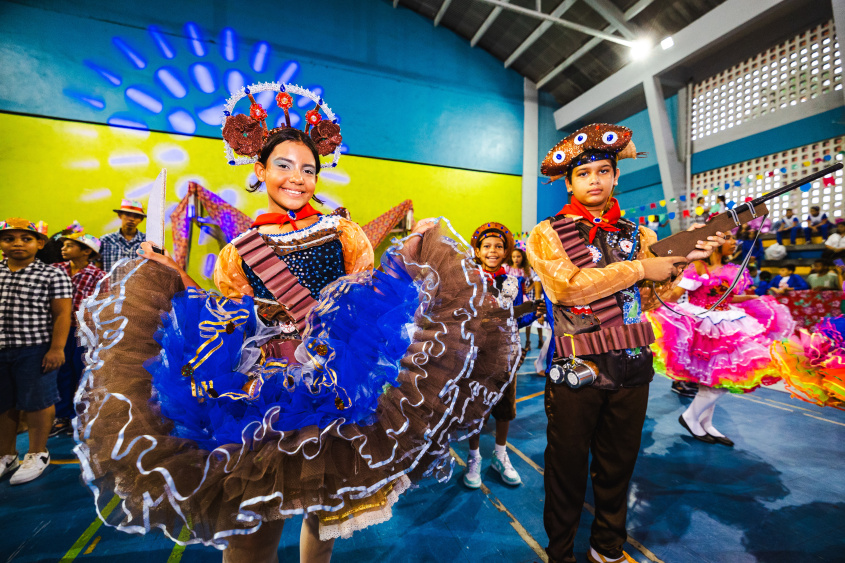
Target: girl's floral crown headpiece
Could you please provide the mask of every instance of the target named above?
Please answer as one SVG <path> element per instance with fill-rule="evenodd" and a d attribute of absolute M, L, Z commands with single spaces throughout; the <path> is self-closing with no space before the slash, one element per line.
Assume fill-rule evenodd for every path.
<path fill-rule="evenodd" d="M 325 102 L 322 97 L 312 91 L 297 85 L 273 82 L 263 82 L 243 87 L 233 93 L 224 106 L 224 116 L 222 132 L 227 160 L 230 165 L 239 165 L 255 163 L 267 139 L 274 134 L 286 128 L 292 128 L 288 110 L 293 106 L 292 94 L 308 98 L 316 105 L 306 113 L 304 132 L 313 139 L 321 156 L 334 155 L 331 163 L 319 164 L 323 168 L 335 167 L 339 159 L 342 139 L 337 117 Z M 267 112 L 255 99 L 252 95 L 267 91 L 277 92 L 275 99 L 276 103 L 284 111 L 285 121 L 280 127 L 268 130 L 266 123 Z M 251 102 L 249 114 L 232 114 L 236 102 L 247 96 Z M 325 119 L 320 113 L 320 109 L 325 115 Z"/>

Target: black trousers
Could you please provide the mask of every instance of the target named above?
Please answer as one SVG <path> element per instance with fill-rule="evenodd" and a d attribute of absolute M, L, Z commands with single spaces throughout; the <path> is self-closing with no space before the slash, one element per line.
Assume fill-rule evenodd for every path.
<path fill-rule="evenodd" d="M 544 523 L 549 539 L 547 551 L 550 562 L 574 562 L 573 546 L 585 498 L 588 470 L 592 481 L 595 503 L 595 517 L 592 525 L 590 543 L 595 550 L 609 558 L 621 557 L 623 545 L 626 539 L 627 491 L 639 451 L 648 400 L 649 384 L 615 390 L 602 390 L 591 387 L 572 389 L 564 384 L 553 384 L 547 380 L 545 396 L 545 408 L 548 420 L 544 478 L 545 488 Z M 594 457 L 588 469 L 589 453 Z"/>

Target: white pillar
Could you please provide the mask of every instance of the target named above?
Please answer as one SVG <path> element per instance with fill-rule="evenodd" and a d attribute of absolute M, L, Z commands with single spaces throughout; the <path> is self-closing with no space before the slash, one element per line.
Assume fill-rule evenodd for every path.
<path fill-rule="evenodd" d="M 533 82 L 525 77 L 524 82 L 524 113 L 523 146 L 522 193 L 521 231 L 529 231 L 537 224 L 537 184 L 539 175 L 538 132 L 539 113 L 538 104 L 538 90 Z"/>
<path fill-rule="evenodd" d="M 663 191 L 663 198 L 668 201 L 685 189 L 685 172 L 683 164 L 678 160 L 677 152 L 661 84 L 658 77 L 652 76 L 644 79 L 643 84 L 647 105 L 649 119 L 655 144 L 655 150 L 658 163 Z M 669 222 L 673 232 L 678 230 L 679 215 Z"/>

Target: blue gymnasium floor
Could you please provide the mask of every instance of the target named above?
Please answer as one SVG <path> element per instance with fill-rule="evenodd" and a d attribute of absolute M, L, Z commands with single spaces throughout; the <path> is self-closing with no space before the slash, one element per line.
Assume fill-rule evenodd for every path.
<path fill-rule="evenodd" d="M 671 393 L 668 379 L 658 377 L 652 385 L 641 453 L 630 491 L 628 525 L 630 536 L 626 549 L 638 562 L 832 562 L 845 560 L 845 412 L 814 407 L 775 390 L 763 389 L 748 397 L 726 396 L 715 410 L 717 427 L 737 442 L 735 449 L 693 441 L 678 425 L 677 418 L 689 401 Z M 336 543 L 333 561 L 348 563 L 379 561 L 520 563 L 546 560 L 542 549 L 548 541 L 542 525 L 543 486 L 542 475 L 545 425 L 542 396 L 544 380 L 529 372 L 536 351 L 530 354 L 517 385 L 518 417 L 510 427 L 510 457 L 525 483 L 516 489 L 505 486 L 488 466 L 494 442 L 490 424 L 482 438 L 484 488 L 472 492 L 461 485 L 460 465 L 448 484 L 429 483 L 399 499 L 390 522 L 364 530 Z M 71 451 L 73 439 L 65 436 L 50 439 L 53 462 L 41 479 L 11 488 L 6 477 L 0 483 L 0 562 L 83 561 L 118 561 L 128 563 L 220 562 L 221 553 L 202 546 L 179 547 L 157 533 L 146 536 L 128 535 L 99 524 L 93 509 L 89 491 L 79 483 L 79 468 Z M 293 519 L 285 529 L 279 552 L 281 562 L 298 561 L 299 519 Z M 586 505 L 576 541 L 576 557 L 586 562 L 591 507 Z M 454 447 L 461 464 L 466 457 L 467 447 L 465 441 Z M 26 451 L 26 436 L 19 436 L 18 450 Z"/>

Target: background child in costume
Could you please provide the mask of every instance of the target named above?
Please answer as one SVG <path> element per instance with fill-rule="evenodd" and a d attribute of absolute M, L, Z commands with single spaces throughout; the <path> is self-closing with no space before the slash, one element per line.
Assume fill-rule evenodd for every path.
<path fill-rule="evenodd" d="M 634 561 L 621 549 L 627 538 L 626 525 L 628 487 L 637 458 L 648 399 L 648 385 L 654 373 L 648 344 L 653 340 L 650 324 L 642 322 L 641 312 L 656 305 L 654 291 L 667 295 L 672 291 L 671 277 L 678 275 L 675 263 L 707 256 L 722 239 L 710 236 L 710 242 L 699 241 L 698 249 L 685 258 L 657 258 L 647 249 L 657 240 L 654 232 L 622 218 L 618 202 L 611 196 L 619 178 L 617 159 L 637 156 L 629 128 L 605 124 L 592 124 L 573 133 L 549 151 L 540 168 L 553 181 L 563 177 L 572 199 L 557 215 L 540 223 L 532 230 L 526 249 L 552 308 L 548 315 L 553 328 L 555 367 L 566 364 L 571 354 L 595 366 L 595 381 L 573 389 L 562 381 L 547 378 L 545 404 L 548 421 L 544 479 L 545 485 L 544 523 L 549 538 L 548 561 L 574 563 L 573 544 L 583 508 L 588 474 L 592 477 L 595 507 L 588 558 L 591 562 Z"/>
<path fill-rule="evenodd" d="M 698 260 L 686 269 L 678 286 L 678 295 L 684 291 L 688 292 L 688 302 L 668 305 L 649 314 L 656 327 L 657 340 L 654 347 L 666 367 L 666 374 L 674 379 L 699 383 L 697 396 L 679 418 L 679 422 L 696 440 L 733 446 L 733 442 L 716 429 L 712 422 L 716 401 L 727 391 L 742 393 L 751 392 L 761 385 L 770 385 L 780 379 L 779 370 L 772 362 L 769 348 L 773 341 L 788 338 L 795 326 L 788 309 L 769 296 L 744 295 L 751 282 L 745 271 L 729 297 L 712 311 L 708 311 L 726 292 L 739 270 L 738 266 L 722 262 L 735 251 L 736 240 L 727 234 L 725 244 L 710 256 L 709 264 Z"/>
<path fill-rule="evenodd" d="M 83 300 L 93 294 L 97 284 L 105 275 L 104 271 L 95 266 L 94 262 L 99 259 L 100 241 L 92 235 L 76 232 L 61 238 L 63 245 L 61 253 L 65 261 L 52 265 L 64 272 L 71 280 L 73 288 L 71 327 L 64 350 L 65 362 L 59 369 L 57 376 L 59 399 L 55 406 L 56 421 L 50 432 L 50 436 L 71 431 L 71 421 L 75 416 L 73 400 L 84 366 L 82 356 L 85 348 L 78 344 L 76 330 L 78 325 L 76 314 Z"/>
<path fill-rule="evenodd" d="M 531 267 L 524 249 L 524 243 L 520 242 L 517 242 L 515 247 L 511 254 L 510 260 L 510 264 L 505 266 L 507 273 L 518 278 L 522 288 L 524 300 L 533 302 L 536 298 L 535 296 L 541 295 L 542 289 L 538 278 Z M 529 326 L 525 327 L 526 339 L 523 348 L 526 352 L 531 350 L 531 329 L 536 327 L 539 340 L 539 347 L 542 348 L 544 343 L 543 326 L 545 322 L 543 317 L 539 315 Z"/>
<path fill-rule="evenodd" d="M 33 223 L 19 217 L 0 221 L 0 245 L 4 258 L 0 263 L 0 370 L 0 476 L 18 469 L 9 482 L 16 484 L 28 482 L 40 476 L 49 464 L 50 457 L 47 447 L 47 440 L 54 417 L 54 405 L 59 398 L 56 382 L 57 369 L 65 362 L 63 351 L 70 326 L 72 285 L 67 275 L 35 258 L 36 253 L 44 246 L 47 237 L 38 231 Z M 16 433 L 20 411 L 27 412 L 29 449 L 21 464 L 16 451 Z"/>
<path fill-rule="evenodd" d="M 142 202 L 135 200 L 123 199 L 119 208 L 114 209 L 121 221 L 121 228 L 116 232 L 106 234 L 101 237 L 101 260 L 99 265 L 105 272 L 109 272 L 115 263 L 123 258 L 133 258 L 137 256 L 137 252 L 142 242 L 146 241 L 146 234 L 137 228 L 146 217 Z"/>
<path fill-rule="evenodd" d="M 528 326 L 534 320 L 536 305 L 532 302 L 524 299 L 522 278 L 507 274 L 504 264 L 515 248 L 513 236 L 507 227 L 499 223 L 492 222 L 483 224 L 475 230 L 470 243 L 475 250 L 476 261 L 495 289 L 496 298 L 500 307 L 504 309 L 514 308 L 514 315 L 518 320 L 518 327 Z M 515 486 L 521 484 L 521 479 L 509 459 L 506 447 L 509 425 L 516 415 L 516 374 L 506 388 L 504 394 L 493 407 L 491 414 L 496 420 L 496 441 L 492 466 L 500 475 L 504 483 Z M 468 488 L 478 489 L 481 485 L 481 472 L 480 437 L 477 433 L 469 438 L 469 452 L 463 482 Z M 523 349 L 517 369 L 524 359 L 526 353 Z"/>

